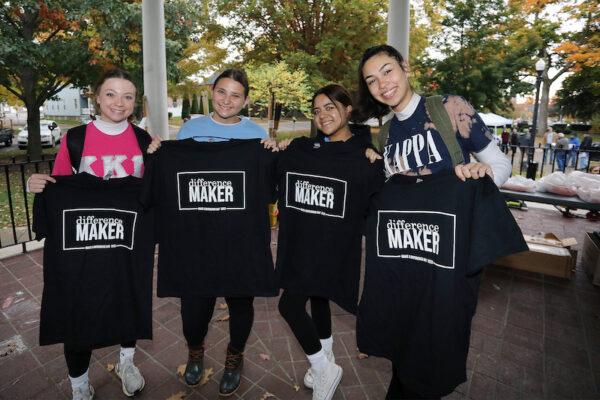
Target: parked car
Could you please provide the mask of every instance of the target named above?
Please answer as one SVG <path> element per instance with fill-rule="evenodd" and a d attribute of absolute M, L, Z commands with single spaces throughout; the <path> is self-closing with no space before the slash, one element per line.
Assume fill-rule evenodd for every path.
<path fill-rule="evenodd" d="M 14 130 L 10 128 L 2 128 L 4 129 L 0 129 L 0 142 L 4 142 L 5 146 L 11 146 L 13 142 Z"/>
<path fill-rule="evenodd" d="M 62 137 L 61 129 L 55 121 L 49 120 L 40 120 L 40 132 L 41 142 L 42 146 L 46 146 L 55 147 L 57 143 L 59 143 Z M 25 126 L 18 135 L 18 145 L 19 149 L 23 149 L 27 148 L 28 142 L 28 128 L 29 127 Z"/>

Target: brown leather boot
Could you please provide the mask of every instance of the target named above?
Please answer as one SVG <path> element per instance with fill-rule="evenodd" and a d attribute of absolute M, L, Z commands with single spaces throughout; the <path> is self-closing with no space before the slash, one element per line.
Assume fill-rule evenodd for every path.
<path fill-rule="evenodd" d="M 184 375 L 185 381 L 189 386 L 197 386 L 202 380 L 204 371 L 203 364 L 204 350 L 204 346 L 193 348 L 189 348 L 188 362 L 187 363 Z"/>
<path fill-rule="evenodd" d="M 241 381 L 241 377 L 243 366 L 243 352 L 239 352 L 228 345 L 224 373 L 219 386 L 219 394 L 226 397 L 232 395 L 239 388 Z"/>

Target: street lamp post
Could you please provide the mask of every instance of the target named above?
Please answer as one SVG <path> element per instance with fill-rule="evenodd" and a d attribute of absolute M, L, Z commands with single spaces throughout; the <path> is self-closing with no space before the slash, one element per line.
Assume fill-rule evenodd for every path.
<path fill-rule="evenodd" d="M 528 155 L 528 161 L 529 167 L 527 173 L 527 178 L 535 179 L 537 171 L 537 165 L 534 161 L 534 153 L 535 139 L 537 128 L 538 105 L 539 95 L 542 78 L 542 74 L 545 68 L 545 63 L 543 58 L 541 58 L 535 63 L 535 68 L 537 72 L 536 87 L 536 94 L 535 98 L 533 116 L 532 127 L 530 133 L 530 139 Z"/>

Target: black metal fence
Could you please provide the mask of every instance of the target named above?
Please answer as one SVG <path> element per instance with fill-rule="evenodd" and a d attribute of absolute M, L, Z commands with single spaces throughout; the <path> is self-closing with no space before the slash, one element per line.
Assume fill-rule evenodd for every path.
<path fill-rule="evenodd" d="M 580 170 L 585 172 L 589 172 L 591 167 L 590 163 L 600 161 L 600 150 L 561 150 L 553 148 L 522 146 L 508 146 L 500 147 L 504 153 L 510 158 L 513 168 L 513 174 L 524 174 L 529 178 L 536 179 L 557 171 L 561 171 L 567 173 L 574 170 Z M 530 165 L 530 150 L 533 150 L 532 161 L 536 164 Z"/>
<path fill-rule="evenodd" d="M 50 173 L 53 167 L 55 155 L 43 155 L 41 160 L 33 161 L 27 156 L 17 156 L 0 159 L 0 209 L 0 248 L 17 245 L 21 245 L 24 253 L 26 249 L 25 243 L 34 240 L 34 235 L 32 231 L 32 221 L 33 195 L 26 192 L 26 181 L 32 173 Z"/>

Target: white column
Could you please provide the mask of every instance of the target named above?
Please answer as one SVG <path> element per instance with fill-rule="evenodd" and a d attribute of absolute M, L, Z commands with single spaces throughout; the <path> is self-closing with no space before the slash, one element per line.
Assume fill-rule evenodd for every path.
<path fill-rule="evenodd" d="M 409 0 L 389 0 L 388 21 L 388 36 L 387 40 L 388 44 L 397 49 L 401 54 L 405 60 L 408 60 L 410 17 L 410 4 Z"/>
<path fill-rule="evenodd" d="M 143 58 L 144 82 L 144 95 L 146 99 L 148 130 L 151 135 L 169 139 L 168 119 L 167 92 L 165 34 L 164 11 L 164 0 L 142 0 Z"/>

